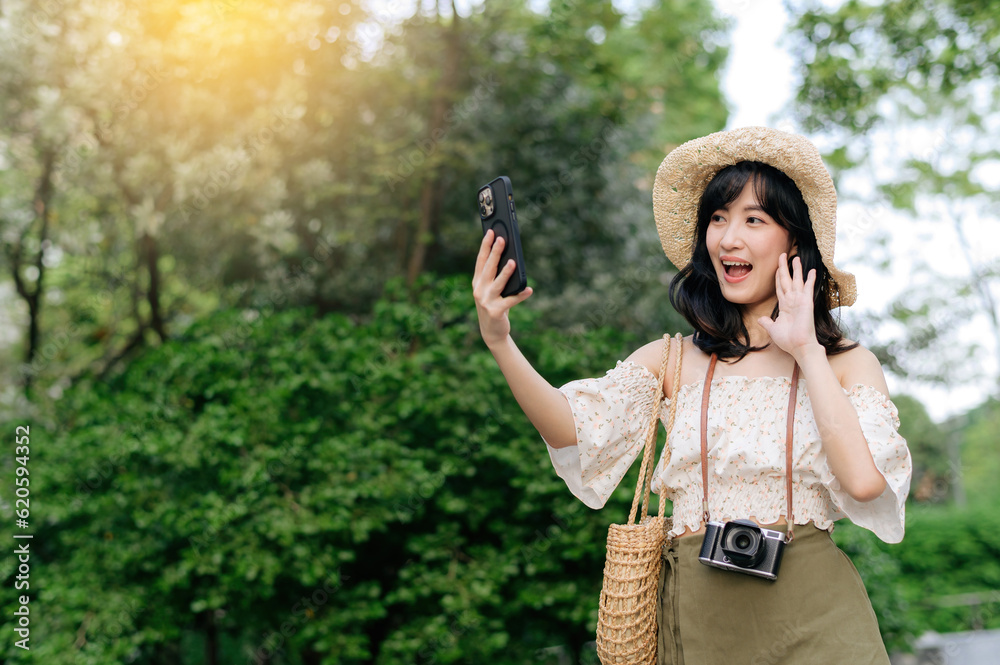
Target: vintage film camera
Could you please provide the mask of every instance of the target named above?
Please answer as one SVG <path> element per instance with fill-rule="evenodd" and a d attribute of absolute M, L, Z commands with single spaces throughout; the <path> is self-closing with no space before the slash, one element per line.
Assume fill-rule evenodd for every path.
<path fill-rule="evenodd" d="M 749 520 L 735 520 L 726 522 L 711 521 L 707 523 L 704 539 L 698 559 L 706 565 L 739 572 L 764 578 L 772 581 L 776 579 L 785 545 L 785 534 L 779 531 L 763 528 Z"/>

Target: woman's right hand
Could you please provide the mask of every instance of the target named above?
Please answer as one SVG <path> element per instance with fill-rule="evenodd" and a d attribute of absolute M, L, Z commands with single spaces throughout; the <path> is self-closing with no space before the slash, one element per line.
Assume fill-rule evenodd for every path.
<path fill-rule="evenodd" d="M 508 312 L 511 308 L 527 299 L 533 292 L 530 286 L 517 295 L 501 297 L 500 293 L 515 269 L 515 262 L 511 259 L 497 275 L 497 268 L 504 246 L 504 240 L 501 236 L 494 241 L 494 233 L 491 228 L 485 234 L 480 247 L 472 282 L 474 298 L 482 336 L 487 346 L 491 348 L 503 342 L 510 335 L 510 326 Z"/>

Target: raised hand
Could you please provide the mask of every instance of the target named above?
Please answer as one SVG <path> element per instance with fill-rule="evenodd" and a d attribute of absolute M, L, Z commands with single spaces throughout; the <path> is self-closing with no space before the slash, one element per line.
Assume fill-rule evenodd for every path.
<path fill-rule="evenodd" d="M 533 292 L 531 287 L 527 287 L 519 294 L 502 298 L 500 294 L 515 268 L 515 262 L 511 259 L 498 274 L 497 269 L 504 244 L 503 237 L 494 239 L 494 231 L 488 230 L 483 239 L 477 259 L 472 285 L 482 337 L 489 348 L 504 341 L 510 333 L 508 313 L 511 308 L 527 299 Z"/>
<path fill-rule="evenodd" d="M 813 294 L 816 277 L 816 269 L 811 269 L 803 281 L 801 262 L 799 256 L 793 257 L 791 274 L 789 273 L 787 255 L 783 252 L 779 258 L 775 279 L 779 311 L 779 316 L 773 321 L 768 317 L 761 317 L 757 320 L 778 347 L 790 354 L 798 360 L 802 353 L 818 345 L 815 329 L 813 315 L 814 309 Z"/>

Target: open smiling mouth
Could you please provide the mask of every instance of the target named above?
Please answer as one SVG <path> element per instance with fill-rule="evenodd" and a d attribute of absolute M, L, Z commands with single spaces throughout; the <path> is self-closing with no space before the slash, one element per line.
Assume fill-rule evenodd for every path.
<path fill-rule="evenodd" d="M 724 268 L 726 281 L 732 283 L 741 281 L 749 275 L 753 268 L 750 263 L 736 261 L 724 260 L 722 262 Z"/>

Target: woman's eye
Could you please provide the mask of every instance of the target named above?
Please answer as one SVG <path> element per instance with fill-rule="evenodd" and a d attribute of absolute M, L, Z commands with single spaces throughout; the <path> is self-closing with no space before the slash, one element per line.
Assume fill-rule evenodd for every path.
<path fill-rule="evenodd" d="M 710 221 L 713 222 L 719 222 L 724 221 L 722 217 L 719 215 L 715 214 L 711 216 Z"/>
<path fill-rule="evenodd" d="M 748 219 L 748 223 L 759 223 L 763 224 L 764 220 L 761 219 L 756 217 L 749 217 Z"/>

